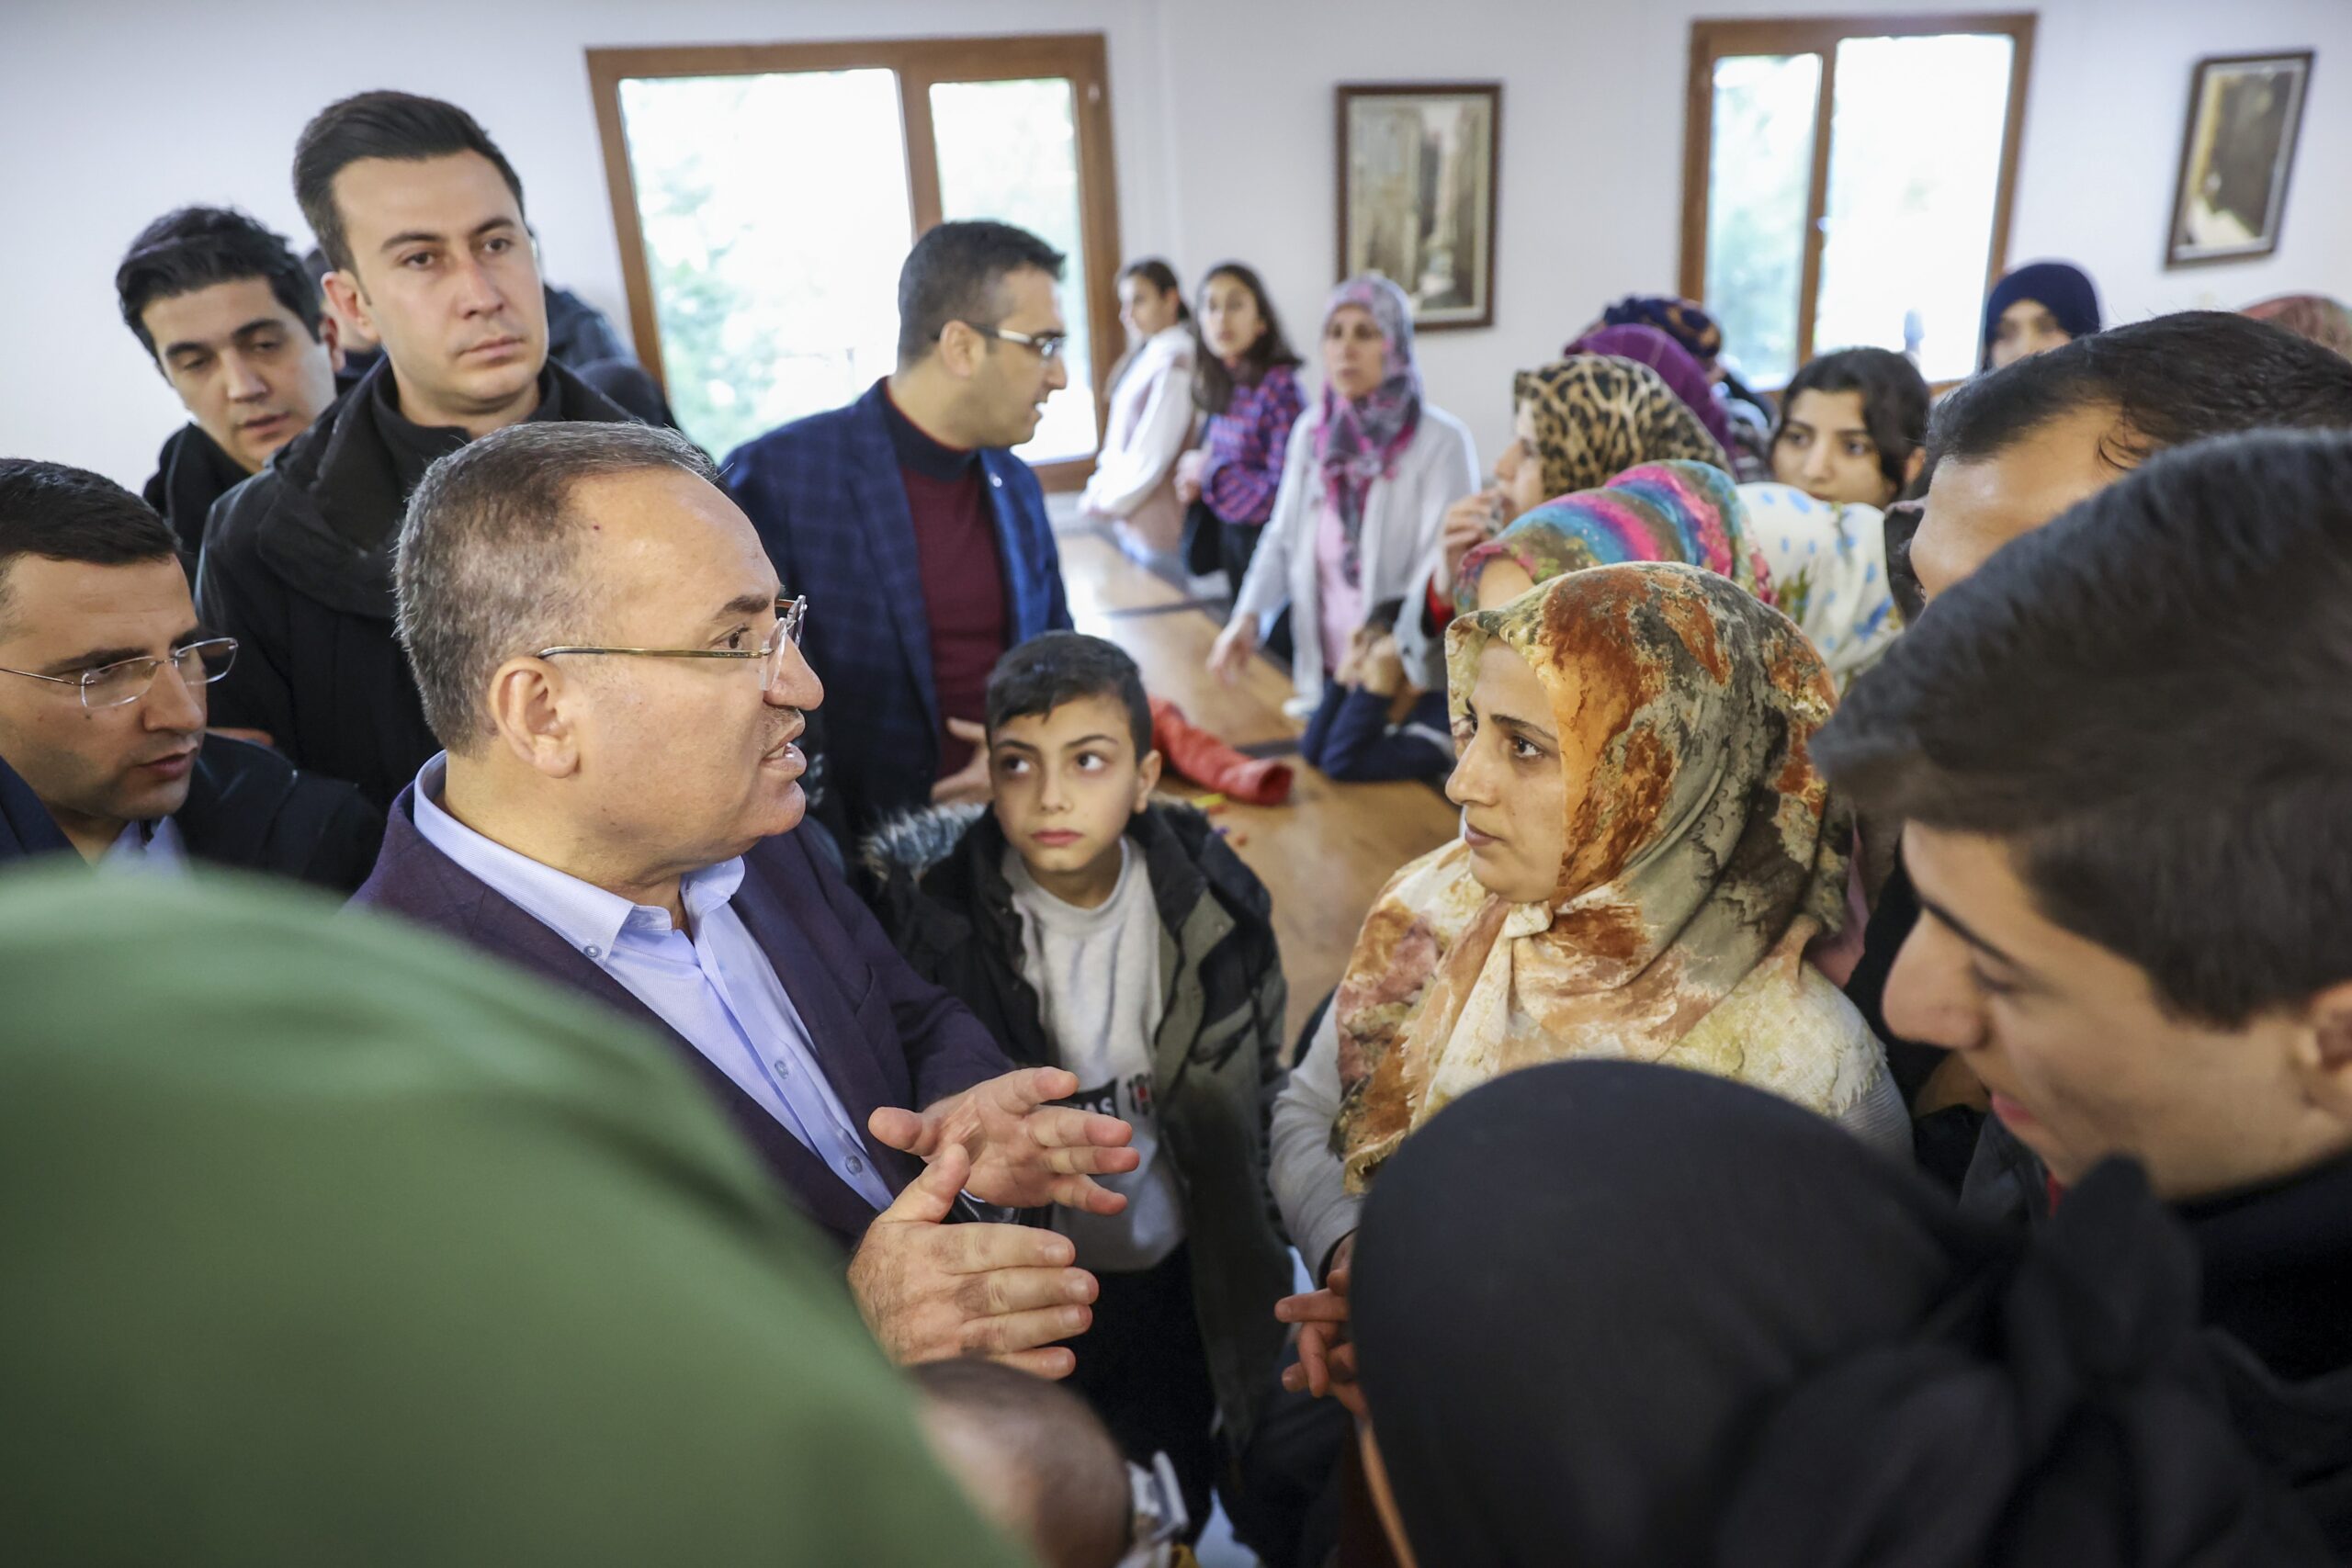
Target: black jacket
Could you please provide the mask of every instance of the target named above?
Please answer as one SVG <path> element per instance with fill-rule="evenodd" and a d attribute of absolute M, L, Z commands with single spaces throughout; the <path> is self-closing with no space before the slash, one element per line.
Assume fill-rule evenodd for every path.
<path fill-rule="evenodd" d="M 376 860 L 385 818 L 347 784 L 307 774 L 267 748 L 214 734 L 206 738 L 190 777 L 187 797 L 172 819 L 190 857 L 214 865 L 300 880 L 344 896 L 364 884 Z M 0 762 L 0 863 L 72 850 L 72 846 L 18 776 Z"/>
<path fill-rule="evenodd" d="M 1165 1010 L 1154 1049 L 1154 1104 L 1182 1197 L 1195 1309 L 1221 1414 L 1237 1449 L 1246 1441 L 1273 1381 L 1283 1332 L 1272 1316 L 1273 1303 L 1291 1290 L 1289 1250 L 1270 1197 L 1266 1173 L 1271 1106 L 1283 1087 L 1286 993 L 1266 889 L 1193 808 L 1157 803 L 1133 819 L 1127 833 L 1144 857 L 1161 919 Z M 882 924 L 918 974 L 948 990 L 972 1010 L 1018 1064 L 1056 1065 L 1036 994 L 1022 976 L 1023 929 L 1002 866 L 1008 842 L 991 812 L 970 807 L 922 812 L 888 824 L 866 840 L 863 858 L 878 886 Z"/>
<path fill-rule="evenodd" d="M 218 500 L 250 476 L 198 426 L 191 422 L 174 434 L 159 451 L 156 472 L 147 480 L 142 491 L 143 499 L 170 523 L 179 538 L 181 549 L 189 562 L 197 560 L 209 513 Z"/>
<path fill-rule="evenodd" d="M 392 555 L 406 499 L 433 460 L 465 445 L 463 432 L 411 425 L 396 410 L 390 365 L 379 364 L 255 475 L 220 499 L 209 524 L 198 580 L 198 610 L 209 628 L 240 640 L 239 658 L 209 696 L 213 724 L 264 730 L 300 768 L 353 783 L 381 811 L 437 750 L 393 628 Z M 530 419 L 621 422 L 628 416 L 552 362 L 542 370 L 540 403 Z"/>
<path fill-rule="evenodd" d="M 2226 1390 L 2235 1427 L 2257 1459 L 2296 1494 L 2342 1561 L 2352 1563 L 2352 1155 L 2258 1191 L 2172 1206 L 2196 1244 L 2200 1267 L 2203 1339 Z M 2050 1214 L 2048 1175 L 2031 1153 L 1995 1119 L 1986 1122 L 1961 1201 L 1971 1214 L 2023 1226 L 2041 1224 Z"/>

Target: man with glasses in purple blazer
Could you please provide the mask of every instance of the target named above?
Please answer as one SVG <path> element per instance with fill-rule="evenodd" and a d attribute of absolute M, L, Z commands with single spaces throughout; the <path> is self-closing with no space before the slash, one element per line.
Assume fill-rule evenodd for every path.
<path fill-rule="evenodd" d="M 900 271 L 897 367 L 852 404 L 800 419 L 743 445 L 724 461 L 725 479 L 782 576 L 808 595 L 813 611 L 806 648 L 811 668 L 857 711 L 859 721 L 824 736 L 824 785 L 858 837 L 898 812 L 989 795 L 982 724 L 987 679 L 1001 654 L 1044 631 L 1071 626 L 1056 546 L 1037 475 L 1012 449 L 1035 435 L 1046 401 L 1069 383 L 1062 359 L 1069 335 L 1058 299 L 1065 257 L 1035 234 L 1001 221 L 971 220 L 939 223 L 917 241 Z"/>
<path fill-rule="evenodd" d="M 1079 1087 L 1066 1071 L 1016 1070 L 962 1005 L 913 976 L 832 865 L 801 835 L 804 716 L 825 694 L 796 644 L 805 614 L 703 455 L 673 433 L 636 425 L 536 423 L 499 431 L 436 461 L 410 501 L 396 562 L 397 629 L 442 751 L 396 799 L 378 869 L 356 899 L 434 925 L 666 1032 L 809 1218 L 853 1252 L 848 1281 L 883 1347 L 903 1362 L 982 1353 L 1052 1376 L 1074 1364 L 1061 1342 L 1087 1327 L 1095 1289 L 1065 1238 L 1041 1227 L 943 1222 L 974 1203 L 1117 1212 L 1125 1201 L 1091 1179 L 1136 1165 L 1124 1122 L 1051 1104 Z"/>

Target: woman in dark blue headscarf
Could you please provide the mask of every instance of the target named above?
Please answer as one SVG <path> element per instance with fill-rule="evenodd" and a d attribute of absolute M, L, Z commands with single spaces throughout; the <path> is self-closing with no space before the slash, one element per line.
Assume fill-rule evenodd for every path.
<path fill-rule="evenodd" d="M 2082 269 L 2064 262 L 2038 262 L 2017 268 L 1999 279 L 1988 296 L 1984 310 L 1981 368 L 1997 368 L 2099 332 L 2103 321 L 2096 286 Z"/>

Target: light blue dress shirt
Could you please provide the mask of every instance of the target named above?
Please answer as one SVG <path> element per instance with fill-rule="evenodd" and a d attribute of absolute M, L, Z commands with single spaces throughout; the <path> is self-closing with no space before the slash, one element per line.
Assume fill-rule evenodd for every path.
<path fill-rule="evenodd" d="M 130 821 L 101 857 L 100 864 L 107 868 L 182 874 L 188 870 L 186 849 L 175 821 L 169 816 L 149 821 Z"/>
<path fill-rule="evenodd" d="M 526 857 L 482 836 L 450 816 L 440 805 L 447 753 L 429 760 L 417 776 L 413 795 L 415 825 L 424 839 L 470 874 L 558 934 L 643 1003 L 762 1106 L 878 1211 L 888 1206 L 893 1196 L 872 1165 L 869 1152 L 820 1065 L 808 1033 L 774 966 L 729 903 L 745 873 L 740 856 L 684 876 L 681 893 L 693 935 L 675 930 L 666 910 L 632 902 Z"/>

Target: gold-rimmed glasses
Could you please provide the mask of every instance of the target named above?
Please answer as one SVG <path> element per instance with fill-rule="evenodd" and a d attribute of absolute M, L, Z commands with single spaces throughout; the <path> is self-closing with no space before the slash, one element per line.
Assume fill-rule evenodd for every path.
<path fill-rule="evenodd" d="M 777 626 L 764 645 L 757 649 L 692 649 L 580 645 L 562 645 L 538 649 L 535 657 L 596 655 L 679 659 L 763 660 L 761 688 L 763 694 L 769 691 L 782 671 L 784 649 L 799 645 L 807 613 L 806 597 L 780 598 L 776 602 Z"/>

